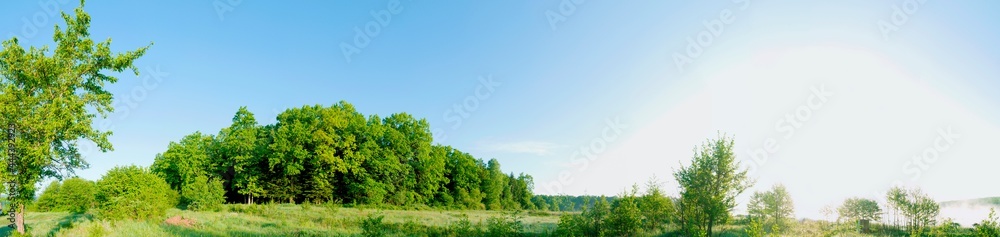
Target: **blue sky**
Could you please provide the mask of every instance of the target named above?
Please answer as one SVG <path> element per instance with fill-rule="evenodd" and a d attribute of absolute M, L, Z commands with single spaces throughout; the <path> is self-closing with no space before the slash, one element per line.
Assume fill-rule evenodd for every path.
<path fill-rule="evenodd" d="M 128 164 L 149 165 L 168 143 L 195 131 L 214 133 L 228 125 L 238 106 L 248 106 L 262 123 L 273 123 L 275 114 L 285 108 L 347 100 L 367 115 L 406 112 L 429 120 L 440 141 L 485 159 L 498 158 L 506 171 L 535 175 L 536 193 L 610 194 L 655 175 L 670 189 L 674 188 L 670 171 L 691 157 L 691 148 L 721 132 L 736 136 L 738 157 L 746 164 L 767 139 L 777 137 L 780 145 L 767 161 L 754 163 L 759 189 L 781 182 L 802 199 L 799 214 L 812 217 L 820 207 L 849 196 L 868 196 L 900 179 L 923 188 L 940 200 L 1000 195 L 1000 189 L 959 189 L 985 177 L 995 181 L 1000 175 L 969 176 L 970 169 L 990 173 L 1000 162 L 988 148 L 997 144 L 1000 73 L 1000 29 L 995 27 L 1000 4 L 993 1 L 861 1 L 734 0 L 730 1 L 498 1 L 452 2 L 428 1 L 318 1 L 291 4 L 274 2 L 217 0 L 213 1 L 92 1 L 85 8 L 93 17 L 91 32 L 95 39 L 113 38 L 112 48 L 122 52 L 156 42 L 138 63 L 142 76 L 123 75 L 120 82 L 109 87 L 122 107 L 108 118 L 115 152 L 85 154 L 92 167 L 77 174 L 94 180 L 111 167 Z M 5 40 L 15 36 L 32 45 L 51 44 L 52 25 L 63 22 L 48 9 L 69 11 L 79 5 L 76 1 L 42 0 L 6 2 L 0 8 L 0 34 Z M 921 179 L 907 160 L 935 141 L 938 131 L 950 127 L 960 130 L 963 137 L 930 166 L 920 166 Z M 780 124 L 784 115 L 797 113 L 805 104 L 811 117 L 791 133 Z M 824 88 L 834 91 L 829 103 L 809 108 L 812 91 Z M 363 48 L 355 44 L 356 33 L 369 25 L 379 30 Z M 488 96 L 476 93 L 482 78 L 492 78 L 496 85 Z M 345 57 L 343 44 L 356 46 L 360 51 Z M 469 109 L 468 117 L 456 117 L 455 105 Z M 842 187 L 825 193 L 814 188 L 821 185 Z M 392 16 L 382 25 L 373 13 Z M 581 149 L 593 154 L 594 159 L 581 160 Z M 700 54 L 687 53 L 699 39 Z M 678 67 L 678 54 L 691 60 Z"/>

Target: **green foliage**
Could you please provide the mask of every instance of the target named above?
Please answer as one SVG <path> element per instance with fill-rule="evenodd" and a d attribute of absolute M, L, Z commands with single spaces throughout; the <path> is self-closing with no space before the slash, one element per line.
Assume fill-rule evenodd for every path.
<path fill-rule="evenodd" d="M 993 237 L 1000 236 L 1000 221 L 998 221 L 998 217 L 994 209 L 991 208 L 988 218 L 984 220 L 980 223 L 975 224 L 974 228 L 976 236 L 985 237 Z"/>
<path fill-rule="evenodd" d="M 205 135 L 199 132 L 195 132 L 182 138 L 180 142 L 170 142 L 167 151 L 161 154 L 157 154 L 150 168 L 152 172 L 160 176 L 176 191 L 181 191 L 185 184 L 192 182 L 198 177 L 210 175 L 215 166 L 211 158 L 212 150 L 214 149 L 213 140 L 215 138 L 210 135 Z"/>
<path fill-rule="evenodd" d="M 360 225 L 362 230 L 362 236 L 369 237 L 382 237 L 388 235 L 384 230 L 385 228 L 383 223 L 384 215 L 380 214 L 374 214 L 366 217 L 360 221 Z"/>
<path fill-rule="evenodd" d="M 775 230 L 787 227 L 787 220 L 793 218 L 794 207 L 790 196 L 783 185 L 777 184 L 771 190 L 763 192 L 756 192 L 752 195 L 747 210 L 751 219 L 760 219 L 760 224 L 764 225 L 765 229 L 769 229 L 773 233 L 781 233 Z"/>
<path fill-rule="evenodd" d="M 60 190 L 60 195 L 63 199 L 62 203 L 66 209 L 63 210 L 73 213 L 85 213 L 96 204 L 95 199 L 96 185 L 94 182 L 77 177 L 64 180 Z"/>
<path fill-rule="evenodd" d="M 634 236 L 639 234 L 643 231 L 644 219 L 647 216 L 656 216 L 646 212 L 654 212 L 659 210 L 653 209 L 641 209 L 639 205 L 643 202 L 641 198 L 637 196 L 638 190 L 638 186 L 633 186 L 632 191 L 624 192 L 610 204 L 605 197 L 598 198 L 590 207 L 585 209 L 581 214 L 563 214 L 560 218 L 555 235 L 560 236 Z"/>
<path fill-rule="evenodd" d="M 610 215 L 606 223 L 606 228 L 612 236 L 634 236 L 640 232 L 642 227 L 643 214 L 638 206 L 639 200 L 636 196 L 638 190 L 638 186 L 633 186 L 633 190 L 629 192 L 624 192 L 619 199 L 612 203 Z"/>
<path fill-rule="evenodd" d="M 881 220 L 882 211 L 877 202 L 871 199 L 857 198 L 848 198 L 837 210 L 839 215 L 839 219 L 851 222 L 855 222 L 861 220 L 869 220 L 874 222 Z"/>
<path fill-rule="evenodd" d="M 35 205 L 36 210 L 43 212 L 56 211 L 63 211 L 64 204 L 62 203 L 63 199 L 60 194 L 60 181 L 54 180 L 46 187 L 34 205 Z"/>
<path fill-rule="evenodd" d="M 735 197 L 744 191 L 753 183 L 747 176 L 747 170 L 740 170 L 733 151 L 733 139 L 721 135 L 718 139 L 708 141 L 700 149 L 696 149 L 690 165 L 682 167 L 673 173 L 680 187 L 679 214 L 679 223 L 683 231 L 688 235 L 699 235 L 703 234 L 712 235 L 714 226 L 728 221 L 732 211 L 736 205 Z"/>
<path fill-rule="evenodd" d="M 0 53 L 0 127 L 5 130 L 0 150 L 4 154 L 0 162 L 13 165 L 0 167 L 0 178 L 16 183 L 16 190 L 7 190 L 13 195 L 9 198 L 13 205 L 20 206 L 31 202 L 35 194 L 35 184 L 46 177 L 63 178 L 61 174 L 70 173 L 75 169 L 86 168 L 88 164 L 80 153 L 79 141 L 92 141 L 103 152 L 111 150 L 113 145 L 107 140 L 110 132 L 96 129 L 94 120 L 99 114 L 103 119 L 114 110 L 112 94 L 104 87 L 119 80 L 112 74 L 129 70 L 138 76 L 138 70 L 132 63 L 145 54 L 147 47 L 121 53 L 112 53 L 111 48 L 111 38 L 99 43 L 91 39 L 89 30 L 92 17 L 83 10 L 83 0 L 80 6 L 71 14 L 62 13 L 62 17 L 65 22 L 65 30 L 56 25 L 53 36 L 54 50 L 50 52 L 48 46 L 24 48 L 16 37 L 3 41 Z M 17 226 L 18 232 L 24 232 L 24 226 Z"/>
<path fill-rule="evenodd" d="M 894 187 L 887 192 L 887 199 L 889 207 L 896 213 L 902 214 L 902 219 L 911 233 L 918 233 L 935 225 L 936 219 L 940 211 L 940 205 L 919 189 L 912 189 L 908 190 L 901 187 Z"/>
<path fill-rule="evenodd" d="M 253 198 L 264 194 L 263 188 L 259 182 L 259 174 L 265 169 L 261 164 L 266 151 L 259 141 L 261 129 L 252 113 L 245 106 L 239 108 L 232 120 L 232 124 L 228 129 L 224 129 L 217 138 L 219 145 L 216 164 L 223 164 L 215 173 L 227 174 L 222 177 L 230 177 L 231 189 L 242 195 L 247 196 L 247 203 L 251 203 Z"/>
<path fill-rule="evenodd" d="M 181 203 L 187 210 L 198 210 L 217 211 L 225 201 L 223 185 L 221 181 L 213 178 L 209 178 L 205 176 L 199 176 L 189 183 L 185 184 L 181 193 Z"/>
<path fill-rule="evenodd" d="M 965 235 L 962 233 L 962 229 L 959 224 L 954 222 L 951 218 L 945 218 L 938 226 L 934 227 L 931 231 L 931 236 L 940 237 L 952 236 L 956 236 Z M 1000 235 L 1000 232 L 996 233 Z"/>
<path fill-rule="evenodd" d="M 747 236 L 752 237 L 761 237 L 765 236 L 764 227 L 761 220 L 757 218 L 751 218 L 747 228 L 746 231 Z"/>
<path fill-rule="evenodd" d="M 176 204 L 177 195 L 163 179 L 146 169 L 135 166 L 127 166 L 123 167 L 116 167 L 108 171 L 97 183 L 96 201 L 98 205 L 99 214 L 102 218 L 114 220 L 127 219 L 141 220 L 162 217 L 167 209 Z"/>
<path fill-rule="evenodd" d="M 673 202 L 662 190 L 655 177 L 649 180 L 646 185 L 646 190 L 644 194 L 639 197 L 638 204 L 640 210 L 642 210 L 643 220 L 643 227 L 648 230 L 660 230 L 666 223 L 667 225 L 672 217 L 676 215 Z"/>
<path fill-rule="evenodd" d="M 56 212 L 65 211 L 73 213 L 83 213 L 90 209 L 94 204 L 94 198 L 95 186 L 93 182 L 81 178 L 76 177 L 65 180 L 61 183 L 58 181 L 52 181 L 45 189 L 39 198 L 34 204 L 37 211 L 47 212 L 52 211 Z"/>
<path fill-rule="evenodd" d="M 375 115 L 367 117 L 356 111 L 351 104 L 342 101 L 331 106 L 306 106 L 288 109 L 277 116 L 277 123 L 261 126 L 246 107 L 241 107 L 233 118 L 233 123 L 214 136 L 197 132 L 169 145 L 167 151 L 158 155 L 150 169 L 166 180 L 174 190 L 183 194 L 185 186 L 202 176 L 215 178 L 222 181 L 224 201 L 252 203 L 256 199 L 293 203 L 311 200 L 320 203 L 329 202 L 353 205 L 435 206 L 452 208 L 509 210 L 534 209 L 538 205 L 533 198 L 534 181 L 530 175 L 504 174 L 496 160 L 487 164 L 469 154 L 447 146 L 433 145 L 429 122 L 404 113 L 393 114 L 384 118 Z"/>
<path fill-rule="evenodd" d="M 450 232 L 451 236 L 459 237 L 464 236 L 476 236 L 480 235 L 479 230 L 469 219 L 468 216 L 463 214 L 461 219 L 450 224 L 448 228 L 448 232 Z"/>
<path fill-rule="evenodd" d="M 485 237 L 520 237 L 524 228 L 523 222 L 520 216 L 516 213 L 512 213 L 507 215 L 499 217 L 495 216 L 487 219 Z"/>

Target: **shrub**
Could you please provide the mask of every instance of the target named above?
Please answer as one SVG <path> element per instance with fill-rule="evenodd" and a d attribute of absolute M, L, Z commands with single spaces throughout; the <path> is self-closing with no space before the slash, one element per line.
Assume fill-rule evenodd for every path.
<path fill-rule="evenodd" d="M 612 206 L 611 213 L 606 223 L 609 231 L 615 236 L 635 236 L 640 231 L 642 223 L 643 216 L 638 206 L 637 199 L 635 195 L 636 191 L 634 190 L 630 193 L 622 195 L 622 198 L 616 200 Z"/>
<path fill-rule="evenodd" d="M 977 236 L 1000 236 L 1000 223 L 998 223 L 998 218 L 996 215 L 995 211 L 992 207 L 988 217 L 988 218 L 980 223 L 976 224 L 974 228 Z"/>
<path fill-rule="evenodd" d="M 198 176 L 195 180 L 184 185 L 182 191 L 182 198 L 181 202 L 187 210 L 199 211 L 200 210 L 215 211 L 219 210 L 225 200 L 225 191 L 221 181 L 213 178 L 209 178 L 205 176 Z"/>
<path fill-rule="evenodd" d="M 60 189 L 60 195 L 63 201 L 62 202 L 64 206 L 64 210 L 77 214 L 86 212 L 95 205 L 95 194 L 96 188 L 94 182 L 80 178 L 74 177 L 64 181 Z"/>
<path fill-rule="evenodd" d="M 44 190 L 35 203 L 35 209 L 40 212 L 63 211 L 62 197 L 60 197 L 60 185 L 59 181 L 52 181 Z"/>
<path fill-rule="evenodd" d="M 125 166 L 112 168 L 97 182 L 95 199 L 98 204 L 99 216 L 105 219 L 117 220 L 126 219 L 141 220 L 162 217 L 167 209 L 174 205 L 177 195 L 162 178 L 152 173 L 147 169 L 134 166 Z"/>
<path fill-rule="evenodd" d="M 470 221 L 467 215 L 463 214 L 462 218 L 457 221 L 452 223 L 448 228 L 448 232 L 454 236 L 479 236 L 479 231 L 477 227 Z"/>
<path fill-rule="evenodd" d="M 585 221 L 581 215 L 573 214 L 564 214 L 560 216 L 556 231 L 556 236 L 564 237 L 568 237 L 585 236 L 584 231 L 587 227 Z"/>
<path fill-rule="evenodd" d="M 372 214 L 361 220 L 360 224 L 362 231 L 362 236 L 369 237 L 379 237 L 386 236 L 383 223 L 384 216 L 380 214 Z"/>
<path fill-rule="evenodd" d="M 504 217 L 491 217 L 487 219 L 486 234 L 485 236 L 492 237 L 512 237 L 521 236 L 521 233 L 524 227 L 523 222 L 519 216 L 515 213 L 513 213 L 508 216 Z"/>

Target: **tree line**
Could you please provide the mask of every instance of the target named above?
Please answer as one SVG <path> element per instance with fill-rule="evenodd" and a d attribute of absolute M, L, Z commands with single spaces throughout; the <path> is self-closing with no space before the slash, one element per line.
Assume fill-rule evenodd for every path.
<path fill-rule="evenodd" d="M 278 115 L 275 124 L 260 125 L 250 111 L 243 107 L 236 112 L 231 125 L 214 134 L 193 133 L 169 144 L 166 151 L 157 155 L 150 168 L 152 172 L 164 178 L 172 189 L 184 196 L 184 186 L 210 182 L 221 182 L 227 203 L 243 202 L 250 203 L 264 201 L 291 202 L 334 202 L 347 204 L 386 205 L 424 205 L 438 207 L 498 210 L 505 209 L 535 209 L 532 175 L 504 173 L 496 158 L 485 161 L 452 147 L 433 143 L 429 123 L 405 113 L 398 113 L 383 117 L 376 115 L 364 116 L 349 103 L 342 101 L 330 106 L 314 105 L 288 109 Z"/>

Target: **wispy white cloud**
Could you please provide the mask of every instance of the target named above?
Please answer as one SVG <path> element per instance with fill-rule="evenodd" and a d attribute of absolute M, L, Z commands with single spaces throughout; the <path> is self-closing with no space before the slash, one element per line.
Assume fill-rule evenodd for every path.
<path fill-rule="evenodd" d="M 558 145 L 550 142 L 534 141 L 521 141 L 517 142 L 499 142 L 489 143 L 481 146 L 481 149 L 491 152 L 518 153 L 539 155 L 540 156 L 545 156 L 551 154 L 553 150 L 559 147 Z"/>

